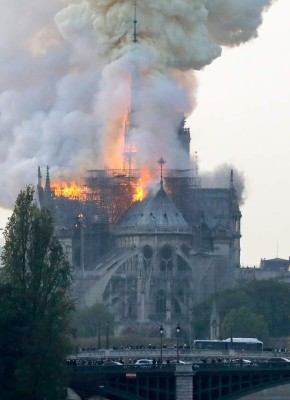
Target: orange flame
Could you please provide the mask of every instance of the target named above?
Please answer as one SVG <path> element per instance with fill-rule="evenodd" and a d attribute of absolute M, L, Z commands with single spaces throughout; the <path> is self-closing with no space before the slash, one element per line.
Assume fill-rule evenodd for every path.
<path fill-rule="evenodd" d="M 144 195 L 144 191 L 142 187 L 143 186 L 137 186 L 135 192 L 134 197 L 133 195 L 133 200 L 134 202 L 138 201 L 142 201 L 143 200 L 145 196 Z"/>
<path fill-rule="evenodd" d="M 136 186 L 135 193 L 133 197 L 133 200 L 136 201 L 142 201 L 146 196 L 148 192 L 147 184 L 152 180 L 152 178 L 150 172 L 148 168 L 142 168 L 141 171 L 141 177 L 140 177 L 138 185 Z"/>
<path fill-rule="evenodd" d="M 111 132 L 113 140 L 107 144 L 107 148 L 110 151 L 105 154 L 105 164 L 106 168 L 113 169 L 122 169 L 124 166 L 124 159 L 123 161 L 124 153 L 124 134 L 128 127 L 128 117 L 129 111 L 127 110 L 120 115 L 118 120 L 112 127 Z"/>
<path fill-rule="evenodd" d="M 56 182 L 52 182 L 51 184 L 51 188 L 56 196 L 58 197 L 62 196 L 71 199 L 79 199 L 81 196 L 81 187 L 77 185 L 75 181 L 71 181 L 67 184 L 66 182 L 59 182 L 61 183 Z"/>

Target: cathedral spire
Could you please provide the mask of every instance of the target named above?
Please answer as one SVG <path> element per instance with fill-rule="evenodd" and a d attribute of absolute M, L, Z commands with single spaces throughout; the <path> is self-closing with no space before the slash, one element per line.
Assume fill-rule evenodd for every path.
<path fill-rule="evenodd" d="M 38 166 L 38 181 L 37 190 L 38 198 L 38 202 L 40 206 L 41 208 L 43 204 L 43 195 L 42 178 L 40 166 Z"/>
<path fill-rule="evenodd" d="M 40 166 L 38 166 L 38 187 L 42 187 L 42 178 Z"/>
<path fill-rule="evenodd" d="M 138 86 L 138 65 L 137 56 L 135 52 L 134 54 L 131 71 L 131 90 L 130 102 L 129 107 L 124 126 L 124 142 L 123 165 L 123 170 L 130 174 L 135 167 L 136 151 L 136 147 L 134 141 L 134 134 L 136 130 L 137 126 L 137 119 L 136 114 L 139 108 L 137 100 Z M 137 0 L 134 0 L 134 12 L 133 23 L 134 27 L 133 34 L 133 52 L 136 48 L 136 43 L 138 42 L 137 27 Z"/>
<path fill-rule="evenodd" d="M 49 167 L 48 165 L 46 168 L 46 174 L 45 189 L 46 192 L 51 192 L 50 180 Z"/>
<path fill-rule="evenodd" d="M 134 5 L 134 18 L 133 22 L 134 26 L 133 39 L 133 43 L 137 43 L 138 39 L 137 41 L 137 0 L 135 0 Z"/>
<path fill-rule="evenodd" d="M 234 189 L 234 178 L 233 169 L 231 169 L 230 174 L 230 189 Z"/>
<path fill-rule="evenodd" d="M 53 199 L 53 194 L 51 188 L 50 176 L 49 171 L 49 166 L 47 166 L 46 169 L 46 175 L 45 184 L 43 192 L 42 205 L 47 208 L 50 209 L 51 205 L 52 197 Z"/>

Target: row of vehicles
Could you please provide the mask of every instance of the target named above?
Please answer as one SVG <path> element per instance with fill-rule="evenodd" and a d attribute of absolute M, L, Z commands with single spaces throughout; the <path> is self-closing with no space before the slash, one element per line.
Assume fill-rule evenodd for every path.
<path fill-rule="evenodd" d="M 157 360 L 151 359 L 140 359 L 135 362 L 134 361 L 134 365 L 141 366 L 145 366 L 156 365 L 159 363 L 155 361 Z M 124 365 L 120 362 L 116 361 L 107 361 L 102 364 L 103 365 L 107 366 L 112 365 Z M 184 362 L 186 361 L 179 360 L 178 363 L 181 364 L 191 364 L 188 362 Z M 170 364 L 176 364 L 177 362 L 176 360 L 172 360 L 171 359 Z M 165 365 L 165 362 L 164 363 Z"/>
<path fill-rule="evenodd" d="M 241 358 L 237 359 L 234 358 L 230 359 L 220 359 L 216 361 L 214 360 L 209 361 L 203 360 L 191 362 L 187 361 L 177 360 L 171 360 L 169 364 L 191 364 L 198 368 L 199 364 L 210 363 L 212 364 L 217 362 L 220 364 L 228 364 L 233 365 L 238 364 L 244 367 L 252 366 L 256 367 L 264 363 L 277 364 L 281 364 L 290 363 L 290 359 L 283 357 L 272 357 L 267 359 L 254 360 L 250 360 Z M 150 359 L 140 359 L 133 363 L 134 365 L 147 367 L 148 366 L 160 366 L 162 365 L 157 363 Z M 114 366 L 118 365 L 122 367 L 123 363 L 116 361 L 108 360 L 101 365 L 106 366 Z M 163 364 L 168 364 L 167 362 L 163 362 Z"/>
<path fill-rule="evenodd" d="M 144 366 L 153 365 L 153 360 L 149 359 L 139 359 L 134 363 L 135 365 Z M 116 361 L 108 360 L 110 361 L 105 361 L 102 365 L 106 366 L 123 365 L 123 363 Z"/>

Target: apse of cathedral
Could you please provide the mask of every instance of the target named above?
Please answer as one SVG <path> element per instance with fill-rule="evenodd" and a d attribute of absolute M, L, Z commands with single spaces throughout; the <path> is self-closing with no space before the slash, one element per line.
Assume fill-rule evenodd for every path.
<path fill-rule="evenodd" d="M 88 171 L 88 175 L 82 179 L 81 193 L 76 196 L 66 197 L 63 193 L 58 194 L 52 187 L 48 167 L 46 173 L 45 185 L 42 186 L 40 168 L 38 174 L 38 194 L 40 205 L 49 209 L 53 214 L 58 235 L 74 268 L 73 291 L 80 307 L 90 306 L 101 302 L 115 317 L 115 334 L 138 333 L 156 336 L 156 325 L 163 324 L 165 337 L 169 338 L 174 336 L 177 323 L 181 325 L 185 336 L 191 338 L 192 314 L 194 305 L 206 299 L 212 294 L 235 285 L 236 272 L 240 265 L 240 226 L 241 214 L 235 190 L 233 171 L 229 172 L 228 188 L 202 188 L 201 182 L 195 171 L 187 170 L 170 170 L 165 168 L 166 161 L 161 157 L 156 163 L 156 169 L 150 173 L 155 176 L 156 188 L 148 192 L 142 200 L 135 200 L 135 186 L 138 182 L 140 171 L 135 170 L 128 173 L 115 170 L 102 170 Z M 177 135 L 183 143 L 189 142 L 190 134 L 183 121 Z"/>

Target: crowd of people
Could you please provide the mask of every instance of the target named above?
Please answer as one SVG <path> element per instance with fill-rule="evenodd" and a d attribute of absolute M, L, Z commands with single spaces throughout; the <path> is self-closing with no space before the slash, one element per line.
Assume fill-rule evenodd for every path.
<path fill-rule="evenodd" d="M 66 365 L 77 366 L 99 366 L 104 365 L 102 366 L 127 365 L 135 365 L 138 359 L 123 358 L 123 357 L 118 359 L 112 358 L 109 359 L 107 358 L 81 357 L 71 357 L 66 360 Z M 157 366 L 161 366 L 161 364 L 167 364 L 167 365 L 171 364 L 176 363 L 176 359 L 166 359 L 161 362 L 161 358 L 153 358 L 151 366 L 155 367 Z"/>

